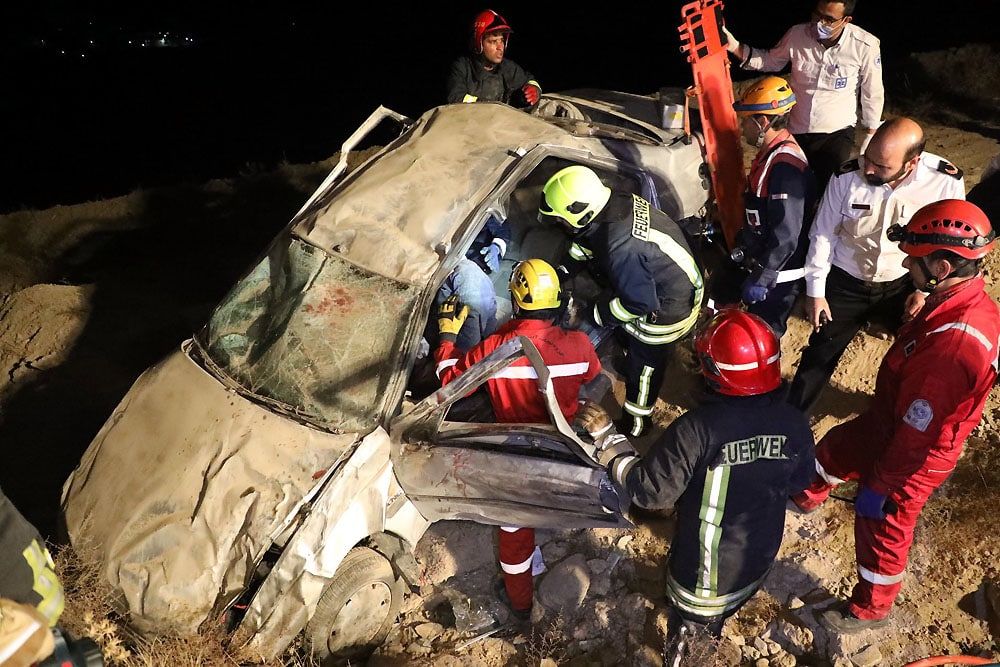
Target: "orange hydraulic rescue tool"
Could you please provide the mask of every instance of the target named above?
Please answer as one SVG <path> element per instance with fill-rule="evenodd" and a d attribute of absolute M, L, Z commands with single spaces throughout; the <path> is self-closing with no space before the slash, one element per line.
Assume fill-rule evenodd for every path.
<path fill-rule="evenodd" d="M 733 108 L 734 99 L 727 52 L 724 46 L 722 0 L 698 0 L 684 5 L 681 10 L 683 24 L 679 26 L 681 47 L 692 67 L 694 86 L 688 89 L 688 96 L 697 96 L 705 143 L 706 157 L 709 166 L 718 215 L 728 250 L 733 249 L 736 235 L 743 225 L 744 209 L 742 198 L 744 180 L 741 143 L 736 114 Z"/>

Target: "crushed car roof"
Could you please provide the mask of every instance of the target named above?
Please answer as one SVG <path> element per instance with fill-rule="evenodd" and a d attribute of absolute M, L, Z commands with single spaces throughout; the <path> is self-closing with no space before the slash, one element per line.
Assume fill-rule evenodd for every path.
<path fill-rule="evenodd" d="M 352 263 L 378 274 L 410 284 L 425 284 L 442 260 L 435 247 L 451 240 L 456 230 L 497 184 L 507 167 L 519 158 L 512 151 L 519 148 L 527 150 L 545 142 L 583 149 L 587 144 L 565 130 L 536 117 L 501 104 L 483 103 L 441 106 L 426 112 L 416 123 L 407 139 L 318 200 L 292 228 L 299 236 L 328 251 L 336 252 Z"/>

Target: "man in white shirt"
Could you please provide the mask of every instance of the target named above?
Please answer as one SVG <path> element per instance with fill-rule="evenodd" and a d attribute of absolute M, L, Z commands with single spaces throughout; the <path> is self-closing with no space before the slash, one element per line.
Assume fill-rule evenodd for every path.
<path fill-rule="evenodd" d="M 806 275 L 807 310 L 814 329 L 789 390 L 789 402 L 807 412 L 812 408 L 853 336 L 868 322 L 877 322 L 895 330 L 901 322 L 910 319 L 922 307 L 923 295 L 915 292 L 903 262 L 905 255 L 885 234 L 892 224 L 904 224 L 923 206 L 944 199 L 965 199 L 963 172 L 943 158 L 923 151 L 924 135 L 916 121 L 900 117 L 884 123 L 873 136 L 863 156 L 844 165 L 840 173 L 831 179 L 814 220 L 805 267 Z"/>
<path fill-rule="evenodd" d="M 792 26 L 775 47 L 767 50 L 754 48 L 740 42 L 727 31 L 727 50 L 738 59 L 743 70 L 779 72 L 791 62 L 791 71 L 788 77 L 798 103 L 791 111 L 788 129 L 796 138 L 816 176 L 820 193 L 842 163 L 854 155 L 854 138 L 860 102 L 862 125 L 868 133 L 867 141 L 878 127 L 883 110 L 884 97 L 879 39 L 851 22 L 856 0 L 818 0 L 814 6 L 811 22 Z"/>

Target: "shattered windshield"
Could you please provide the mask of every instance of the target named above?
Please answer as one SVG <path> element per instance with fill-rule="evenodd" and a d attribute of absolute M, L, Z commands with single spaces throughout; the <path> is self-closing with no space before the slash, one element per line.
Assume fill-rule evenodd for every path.
<path fill-rule="evenodd" d="M 420 291 L 417 287 L 369 273 L 298 239 L 287 237 L 275 243 L 259 264 L 228 294 L 198 339 L 215 365 L 250 393 L 280 402 L 307 418 L 347 432 L 369 430 L 376 422 L 382 397 L 401 353 L 406 325 Z"/>

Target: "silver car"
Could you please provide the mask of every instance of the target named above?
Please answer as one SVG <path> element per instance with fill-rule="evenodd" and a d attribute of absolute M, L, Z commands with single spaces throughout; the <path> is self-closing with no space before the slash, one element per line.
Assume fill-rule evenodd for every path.
<path fill-rule="evenodd" d="M 535 219 L 540 190 L 550 174 L 572 162 L 590 165 L 613 187 L 640 193 L 675 219 L 699 224 L 709 197 L 703 152 L 697 137 L 658 126 L 663 104 L 652 98 L 596 91 L 547 96 L 531 115 L 500 104 L 449 105 L 432 109 L 415 121 L 380 107 L 345 144 L 339 164 L 219 306 L 203 329 L 139 378 L 104 425 L 63 487 L 63 507 L 73 546 L 96 553 L 132 625 L 143 634 L 190 634 L 222 617 L 231 620 L 235 642 L 253 656 L 268 659 L 280 654 L 300 632 L 317 655 L 341 658 L 369 651 L 380 643 L 394 622 L 407 581 L 416 576 L 412 550 L 431 522 L 446 519 L 557 528 L 628 525 L 624 517 L 603 505 L 598 491 L 603 472 L 559 411 L 544 364 L 528 340 L 512 340 L 447 387 L 423 397 L 409 391 L 423 332 L 436 292 L 491 215 L 504 219 L 513 233 L 505 263 L 535 256 L 557 261 L 570 241 L 558 230 L 541 226 Z M 490 375 L 527 355 L 550 407 L 550 424 L 484 424 L 472 409 L 453 410 Z M 363 164 L 347 174 L 345 155 L 382 121 L 400 124 L 400 135 Z M 507 270 L 496 271 L 498 295 L 506 295 Z"/>

